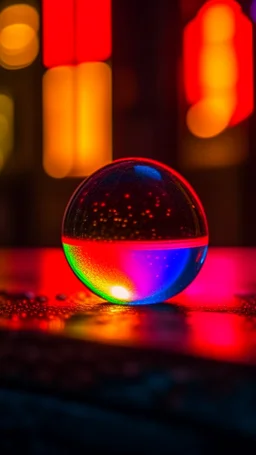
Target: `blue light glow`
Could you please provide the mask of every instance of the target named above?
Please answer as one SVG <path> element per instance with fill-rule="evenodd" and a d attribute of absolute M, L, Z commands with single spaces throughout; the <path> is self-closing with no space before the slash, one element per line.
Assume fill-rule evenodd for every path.
<path fill-rule="evenodd" d="M 136 173 L 146 177 L 149 177 L 155 180 L 162 180 L 162 178 L 161 173 L 152 167 L 144 165 L 137 165 L 133 167 Z"/>

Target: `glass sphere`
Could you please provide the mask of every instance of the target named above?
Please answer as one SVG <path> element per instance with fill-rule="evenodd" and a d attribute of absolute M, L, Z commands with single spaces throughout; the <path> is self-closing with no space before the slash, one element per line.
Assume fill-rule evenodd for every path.
<path fill-rule="evenodd" d="M 206 256 L 208 245 L 208 231 L 206 218 L 202 205 L 191 186 L 174 170 L 158 162 L 142 158 L 129 158 L 116 161 L 98 170 L 83 182 L 74 193 L 67 206 L 64 216 L 62 231 L 62 242 L 67 261 L 78 278 L 94 293 L 107 300 L 114 303 L 145 304 L 163 302 L 181 291 L 192 282 L 201 268 Z"/>

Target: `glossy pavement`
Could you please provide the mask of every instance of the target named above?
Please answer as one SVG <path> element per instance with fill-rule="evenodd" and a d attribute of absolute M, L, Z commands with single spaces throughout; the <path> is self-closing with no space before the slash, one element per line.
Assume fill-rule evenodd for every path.
<path fill-rule="evenodd" d="M 57 249 L 34 250 L 0 250 L 0 324 L 3 330 L 18 331 L 28 330 L 73 338 L 118 346 L 139 347 L 159 352 L 182 354 L 217 360 L 252 364 L 256 364 L 256 249 L 210 249 L 205 265 L 197 278 L 184 292 L 173 298 L 170 302 L 159 305 L 135 307 L 108 304 L 93 295 L 82 285 L 69 268 L 62 251 Z"/>

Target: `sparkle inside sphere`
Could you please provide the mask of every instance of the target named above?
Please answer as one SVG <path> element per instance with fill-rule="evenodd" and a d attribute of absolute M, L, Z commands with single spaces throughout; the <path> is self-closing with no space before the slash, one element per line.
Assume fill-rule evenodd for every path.
<path fill-rule="evenodd" d="M 74 193 L 65 211 L 62 232 L 63 247 L 68 262 L 74 272 L 85 285 L 96 294 L 112 303 L 147 304 L 163 302 L 181 291 L 193 281 L 204 263 L 208 246 L 208 231 L 206 218 L 202 205 L 191 186 L 177 172 L 162 164 L 148 159 L 129 158 L 116 161 L 98 170 L 83 182 Z"/>

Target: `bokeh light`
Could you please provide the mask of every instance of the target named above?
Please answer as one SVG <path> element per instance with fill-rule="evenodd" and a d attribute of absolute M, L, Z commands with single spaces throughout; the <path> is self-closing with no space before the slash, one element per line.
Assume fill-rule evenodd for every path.
<path fill-rule="evenodd" d="M 43 0 L 42 8 L 43 16 L 43 61 L 45 66 L 49 68 L 61 65 L 77 64 L 87 62 L 107 60 L 111 55 L 111 0 Z"/>
<path fill-rule="evenodd" d="M 53 68 L 46 72 L 43 79 L 44 152 L 43 161 L 45 171 L 52 177 L 59 178 L 70 176 L 86 176 L 112 160 L 112 145 L 111 80 L 111 69 L 107 64 L 99 62 L 92 62 L 74 66 L 65 66 Z"/>
<path fill-rule="evenodd" d="M 235 32 L 235 16 L 232 8 L 227 1 L 226 5 L 225 2 L 219 2 L 206 10 L 204 14 L 203 27 L 203 34 L 205 42 L 213 44 L 221 44 L 226 41 L 232 40 L 234 36 Z M 219 25 L 216 27 L 217 23 Z"/>
<path fill-rule="evenodd" d="M 2 66 L 8 69 L 19 69 L 30 65 L 35 59 L 38 54 L 39 48 L 38 29 L 39 31 L 39 17 L 38 13 L 34 7 L 24 4 L 18 4 L 7 7 L 0 13 L 0 62 Z"/>
<path fill-rule="evenodd" d="M 220 44 L 218 45 L 206 45 L 202 48 L 200 62 L 201 83 L 205 97 L 209 95 L 213 97 L 217 95 L 221 96 L 223 93 L 223 98 L 226 97 L 226 91 L 230 91 L 232 88 L 235 93 L 235 86 L 237 82 L 238 74 L 236 55 L 233 47 L 228 44 Z"/>
<path fill-rule="evenodd" d="M 13 147 L 13 118 L 14 110 L 13 101 L 11 97 L 5 94 L 0 94 L 0 172 L 3 167 Z"/>
<path fill-rule="evenodd" d="M 209 98 L 205 98 L 189 108 L 186 119 L 188 128 L 195 136 L 203 138 L 208 138 L 213 137 L 217 135 L 223 131 L 228 125 L 234 108 L 235 100 L 232 95 L 229 97 Z"/>
<path fill-rule="evenodd" d="M 76 155 L 73 166 L 73 175 L 84 176 L 89 175 L 102 166 L 112 161 L 112 113 L 111 109 L 112 99 L 112 89 L 111 68 L 107 64 L 99 62 L 79 64 L 77 70 L 76 102 L 77 109 L 76 116 L 77 122 L 76 126 L 77 130 L 77 144 Z"/>
<path fill-rule="evenodd" d="M 196 137 L 205 138 L 216 136 L 229 126 L 237 124 L 250 115 L 253 109 L 253 74 L 252 51 L 252 27 L 250 22 L 243 13 L 239 4 L 233 0 L 210 0 L 203 5 L 194 19 L 184 29 L 184 81 L 187 101 L 190 105 L 187 115 L 187 127 Z"/>
<path fill-rule="evenodd" d="M 43 146 L 43 162 L 45 171 L 51 176 L 60 178 L 68 175 L 72 168 L 75 144 L 73 119 L 74 105 L 74 93 L 73 89 L 74 83 L 74 67 L 58 67 L 47 71 L 43 78 L 43 125 L 44 129 Z"/>

